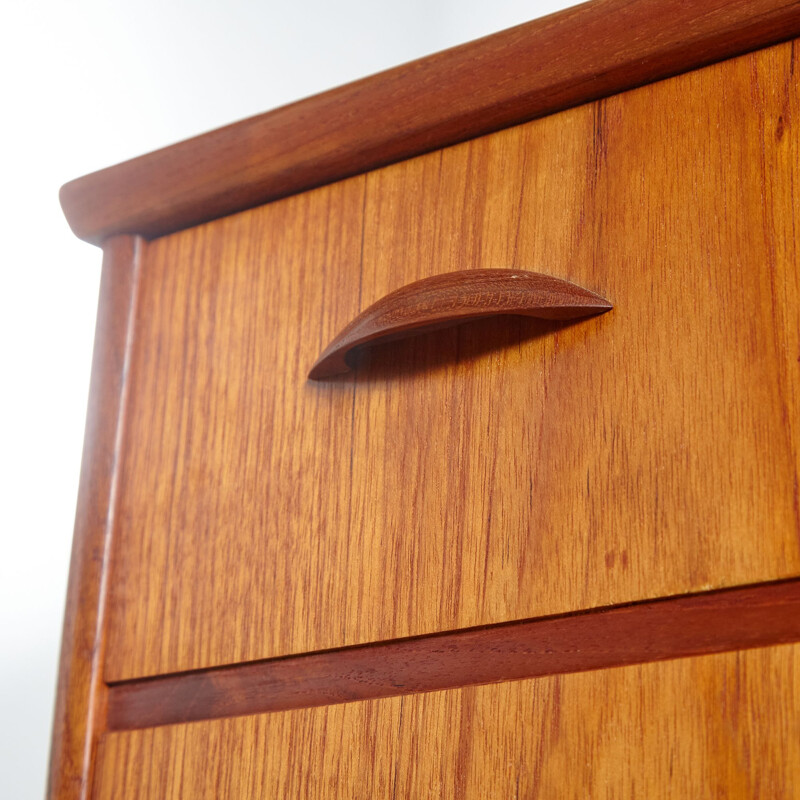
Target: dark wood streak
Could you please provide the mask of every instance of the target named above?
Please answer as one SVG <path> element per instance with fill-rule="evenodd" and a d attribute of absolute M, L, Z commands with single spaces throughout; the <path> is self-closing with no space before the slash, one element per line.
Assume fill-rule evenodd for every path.
<path fill-rule="evenodd" d="M 547 320 L 567 320 L 590 316 L 610 310 L 613 306 L 602 297 L 571 282 L 552 276 L 528 271 L 508 269 L 472 269 L 441 274 L 415 281 L 382 297 L 362 312 L 337 335 L 315 362 L 307 377 L 316 380 L 350 372 L 349 357 L 355 349 L 369 344 L 396 339 L 489 316 L 504 315 L 528 316 Z"/>
<path fill-rule="evenodd" d="M 107 727 L 114 731 L 332 704 L 564 673 L 569 673 L 711 653 L 800 641 L 800 578 L 786 581 L 684 596 L 478 628 L 117 683 L 109 686 Z"/>
<path fill-rule="evenodd" d="M 132 233 L 155 237 L 475 137 L 792 38 L 800 34 L 800 2 L 783 0 L 706 0 L 692 4 L 681 0 L 595 0 L 222 128 L 68 183 L 61 191 L 61 202 L 71 227 L 78 237 L 97 244 L 113 234 Z"/>

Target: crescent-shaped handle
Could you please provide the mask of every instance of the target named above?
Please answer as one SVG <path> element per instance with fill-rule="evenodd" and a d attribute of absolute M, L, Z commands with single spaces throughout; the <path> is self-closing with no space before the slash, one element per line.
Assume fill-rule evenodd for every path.
<path fill-rule="evenodd" d="M 314 380 L 349 372 L 348 356 L 357 348 L 367 344 L 408 337 L 424 331 L 496 315 L 521 315 L 553 320 L 568 320 L 602 313 L 611 309 L 612 305 L 602 297 L 568 281 L 540 273 L 509 269 L 474 269 L 441 274 L 414 282 L 390 293 L 377 301 L 361 313 L 340 332 L 322 353 L 307 376 Z"/>

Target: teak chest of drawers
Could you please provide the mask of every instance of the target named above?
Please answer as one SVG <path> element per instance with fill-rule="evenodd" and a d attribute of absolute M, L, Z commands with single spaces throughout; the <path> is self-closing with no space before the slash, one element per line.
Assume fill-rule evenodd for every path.
<path fill-rule="evenodd" d="M 61 201 L 77 235 L 103 245 L 104 261 L 89 414 L 65 627 L 49 789 L 51 797 L 791 797 L 800 783 L 800 386 L 800 92 L 797 69 L 800 4 L 766 0 L 701 4 L 599 0 L 91 175 L 64 187 Z M 613 310 L 570 320 L 499 315 L 361 349 L 347 374 L 309 381 L 308 370 L 340 329 L 390 292 L 455 271 L 500 269 L 544 273 L 607 299 Z M 457 304 L 505 303 L 502 291 L 480 297 L 462 288 Z M 470 287 L 484 273 L 462 273 Z"/>

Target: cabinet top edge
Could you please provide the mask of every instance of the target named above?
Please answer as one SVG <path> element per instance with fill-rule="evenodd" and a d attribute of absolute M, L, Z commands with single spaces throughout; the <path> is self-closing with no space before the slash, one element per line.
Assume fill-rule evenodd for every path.
<path fill-rule="evenodd" d="M 683 0 L 594 0 L 466 44 L 461 45 L 238 122 L 71 181 L 60 189 L 61 206 L 75 235 L 96 245 L 117 234 L 137 234 L 150 239 L 428 152 L 800 36 L 800 0 L 706 0 L 702 3 L 687 3 Z"/>

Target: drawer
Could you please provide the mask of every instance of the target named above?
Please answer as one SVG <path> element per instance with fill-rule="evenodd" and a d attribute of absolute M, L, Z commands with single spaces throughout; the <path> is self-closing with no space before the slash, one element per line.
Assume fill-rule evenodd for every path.
<path fill-rule="evenodd" d="M 671 798 L 676 797 L 793 798 L 800 761 L 800 645 L 787 645 L 635 666 L 271 714 L 106 734 L 99 748 L 94 800 L 116 799 L 124 786 L 126 799 L 170 797 L 337 798 L 439 797 L 444 798 Z"/>
<path fill-rule="evenodd" d="M 797 249 L 799 100 L 790 42 L 612 97 L 152 241 L 142 248 L 109 593 L 105 678 L 114 681 L 800 575 L 797 420 L 800 403 L 800 274 Z M 611 313 L 570 324 L 514 319 L 486 320 L 375 348 L 362 354 L 355 372 L 327 382 L 307 381 L 306 372 L 329 340 L 360 311 L 392 290 L 416 280 L 457 269 L 505 267 L 543 271 L 600 293 L 615 305 Z M 129 747 L 192 749 L 192 737 L 268 723 L 246 720 L 108 737 L 105 759 Z M 465 690 L 472 704 L 493 693 L 530 691 L 516 687 Z M 369 714 L 397 714 L 400 700 L 376 701 Z M 364 713 L 334 709 L 304 712 L 297 719 Z M 735 665 L 739 655 L 714 657 Z"/>

